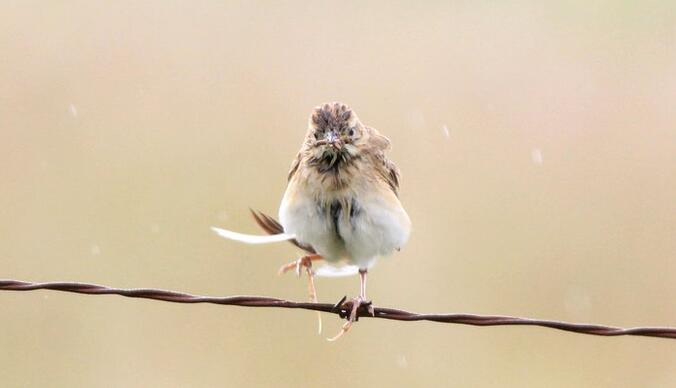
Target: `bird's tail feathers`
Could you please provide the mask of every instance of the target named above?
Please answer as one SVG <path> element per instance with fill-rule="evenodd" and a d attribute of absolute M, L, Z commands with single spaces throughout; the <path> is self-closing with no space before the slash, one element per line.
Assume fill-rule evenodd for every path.
<path fill-rule="evenodd" d="M 270 235 L 253 235 L 240 233 L 216 227 L 212 227 L 211 229 L 220 236 L 228 239 L 245 243 L 252 244 L 265 244 L 292 240 L 296 237 L 290 234 L 282 233 Z"/>

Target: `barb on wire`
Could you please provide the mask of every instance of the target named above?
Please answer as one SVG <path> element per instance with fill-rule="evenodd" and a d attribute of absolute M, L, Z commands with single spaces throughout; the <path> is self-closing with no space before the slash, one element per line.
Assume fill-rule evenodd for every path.
<path fill-rule="evenodd" d="M 92 284 L 69 282 L 36 283 L 14 280 L 0 280 L 0 291 L 30 291 L 42 289 L 94 295 L 119 295 L 127 297 L 148 299 L 179 303 L 204 303 L 253 307 L 273 307 L 310 310 L 336 314 L 345 319 L 351 310 L 350 302 L 343 303 L 345 298 L 335 304 L 302 302 L 298 302 L 263 296 L 233 296 L 221 297 L 199 296 L 180 292 L 155 289 L 121 289 Z M 480 326 L 518 325 L 529 326 L 537 326 L 584 334 L 603 336 L 641 336 L 676 339 L 676 327 L 646 327 L 622 328 L 591 324 L 586 324 L 505 316 L 490 316 L 458 313 L 452 314 L 420 314 L 392 308 L 375 307 L 375 316 L 370 316 L 364 306 L 359 312 L 358 317 L 377 318 L 402 321 L 423 321 Z"/>

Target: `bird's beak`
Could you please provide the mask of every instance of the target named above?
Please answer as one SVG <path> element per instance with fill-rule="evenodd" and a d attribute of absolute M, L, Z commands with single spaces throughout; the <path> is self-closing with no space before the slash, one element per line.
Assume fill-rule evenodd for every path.
<path fill-rule="evenodd" d="M 342 148 L 342 140 L 341 140 L 339 135 L 336 133 L 332 131 L 328 131 L 325 136 L 326 144 L 330 145 L 335 148 L 339 150 Z"/>

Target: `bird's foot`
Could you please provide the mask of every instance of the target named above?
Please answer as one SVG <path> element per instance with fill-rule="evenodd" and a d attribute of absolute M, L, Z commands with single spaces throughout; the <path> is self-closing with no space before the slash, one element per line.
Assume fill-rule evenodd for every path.
<path fill-rule="evenodd" d="M 339 339 L 350 330 L 354 322 L 358 321 L 359 317 L 359 310 L 365 308 L 369 315 L 375 316 L 374 308 L 371 301 L 366 300 L 361 296 L 352 299 L 346 302 L 340 301 L 335 308 L 343 308 L 347 311 L 349 311 L 349 315 L 346 316 L 347 321 L 343 325 L 339 333 L 333 337 L 326 340 L 333 342 Z"/>
<path fill-rule="evenodd" d="M 278 274 L 283 274 L 293 269 L 294 269 L 298 277 L 300 277 L 304 267 L 309 276 L 312 271 L 312 261 L 322 259 L 322 256 L 315 254 L 311 254 L 309 255 L 305 255 L 298 259 L 284 265 L 278 270 Z"/>

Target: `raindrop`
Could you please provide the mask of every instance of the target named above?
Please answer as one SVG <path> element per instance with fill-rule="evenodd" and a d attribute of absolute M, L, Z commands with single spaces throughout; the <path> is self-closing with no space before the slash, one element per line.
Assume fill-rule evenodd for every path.
<path fill-rule="evenodd" d="M 542 164 L 543 162 L 543 158 L 541 149 L 537 148 L 535 148 L 531 150 L 531 158 L 533 163 L 538 164 Z"/>
<path fill-rule="evenodd" d="M 399 368 L 407 368 L 408 366 L 408 362 L 406 356 L 402 354 L 401 354 L 397 356 L 397 358 L 396 363 Z"/>

